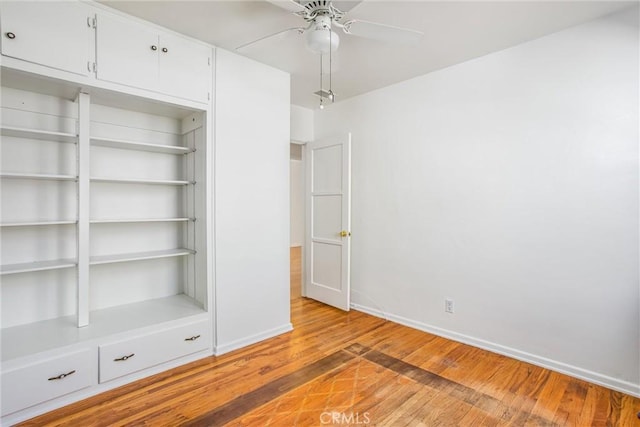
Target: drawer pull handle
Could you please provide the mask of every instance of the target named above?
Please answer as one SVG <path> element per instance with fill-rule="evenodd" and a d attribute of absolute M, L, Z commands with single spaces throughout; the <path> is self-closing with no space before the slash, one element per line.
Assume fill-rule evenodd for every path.
<path fill-rule="evenodd" d="M 151 45 L 151 49 L 152 51 L 156 51 L 157 50 L 157 46 L 153 45 Z"/>
<path fill-rule="evenodd" d="M 123 356 L 119 358 L 114 359 L 114 361 L 118 362 L 119 361 L 125 361 L 135 356 L 135 353 L 131 353 L 133 354 Z"/>
<path fill-rule="evenodd" d="M 7 32 L 6 34 L 7 38 L 11 39 L 15 39 L 16 37 L 16 35 L 12 32 Z"/>
<path fill-rule="evenodd" d="M 59 380 L 71 375 L 75 373 L 76 371 L 74 370 L 67 373 L 64 373 L 54 377 L 48 378 L 48 381 Z"/>
<path fill-rule="evenodd" d="M 200 339 L 200 335 L 195 335 L 197 336 L 188 337 L 190 338 L 185 338 L 185 341 L 194 341 L 198 339 L 199 337 Z"/>
<path fill-rule="evenodd" d="M 162 50 L 162 52 L 167 53 L 168 51 L 169 50 L 165 47 L 163 47 Z"/>

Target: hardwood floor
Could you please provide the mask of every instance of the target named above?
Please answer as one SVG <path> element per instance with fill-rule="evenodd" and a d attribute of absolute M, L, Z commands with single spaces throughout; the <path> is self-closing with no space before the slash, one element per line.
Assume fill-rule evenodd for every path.
<path fill-rule="evenodd" d="M 355 311 L 346 313 L 307 299 L 299 298 L 291 302 L 294 331 L 219 357 L 210 357 L 62 408 L 26 422 L 21 425 L 98 426 L 131 425 L 171 426 L 311 426 L 334 425 L 422 426 L 442 425 L 455 426 L 531 426 L 554 425 L 590 426 L 640 426 L 636 413 L 640 410 L 639 399 L 522 362 L 422 332 Z"/>
<path fill-rule="evenodd" d="M 292 300 L 297 299 L 301 297 L 301 286 L 302 264 L 302 247 L 299 246 L 295 247 L 290 247 L 290 286 L 291 290 L 290 294 Z"/>

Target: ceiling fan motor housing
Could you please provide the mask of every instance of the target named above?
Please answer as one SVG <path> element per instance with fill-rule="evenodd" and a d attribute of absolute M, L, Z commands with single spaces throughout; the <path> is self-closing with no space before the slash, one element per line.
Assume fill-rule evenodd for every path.
<path fill-rule="evenodd" d="M 323 14 L 321 15 L 317 15 L 313 21 L 310 28 L 306 32 L 305 38 L 306 36 L 307 47 L 314 52 L 319 53 L 328 53 L 329 50 L 334 51 L 339 47 L 339 36 L 331 30 L 332 18 L 329 16 Z"/>
<path fill-rule="evenodd" d="M 301 2 L 306 10 L 304 12 L 304 18 L 308 21 L 313 21 L 316 16 L 321 15 L 328 15 L 332 19 L 337 20 L 343 17 L 344 14 L 333 6 L 330 0 L 312 0 L 306 3 Z"/>

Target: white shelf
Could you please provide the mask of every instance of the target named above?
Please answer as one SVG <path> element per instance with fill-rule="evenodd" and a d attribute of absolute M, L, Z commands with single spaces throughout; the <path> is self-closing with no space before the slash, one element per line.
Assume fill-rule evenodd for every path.
<path fill-rule="evenodd" d="M 34 139 L 39 140 L 60 142 L 67 143 L 76 143 L 78 138 L 76 134 L 51 131 L 30 129 L 4 126 L 5 127 L 0 127 L 0 135 L 5 136 Z"/>
<path fill-rule="evenodd" d="M 6 223 L 0 224 L 0 227 L 22 227 L 41 226 L 64 225 L 68 225 L 77 224 L 77 220 L 66 220 L 62 221 L 44 221 L 24 222 Z"/>
<path fill-rule="evenodd" d="M 131 253 L 112 255 L 94 256 L 90 257 L 90 265 L 96 265 L 112 263 L 126 262 L 135 261 L 156 259 L 189 255 L 195 253 L 195 251 L 190 249 L 180 248 L 178 249 L 134 253 Z"/>
<path fill-rule="evenodd" d="M 116 183 L 133 184 L 139 184 L 162 185 L 183 185 L 196 184 L 192 181 L 180 180 L 159 180 L 137 179 L 106 178 L 93 177 L 91 180 L 93 182 Z"/>
<path fill-rule="evenodd" d="M 195 221 L 195 218 L 141 218 L 139 219 L 100 219 L 90 220 L 90 224 L 98 224 L 121 223 L 133 223 L 156 222 L 180 222 Z"/>
<path fill-rule="evenodd" d="M 59 260 L 43 261 L 36 262 L 1 265 L 0 268 L 0 274 L 3 275 L 23 273 L 41 271 L 76 267 L 77 264 L 75 259 L 63 259 Z"/>
<path fill-rule="evenodd" d="M 76 181 L 78 176 L 70 175 L 44 174 L 24 173 L 0 173 L 0 178 L 11 179 L 20 179 L 41 180 L 64 181 Z"/>
<path fill-rule="evenodd" d="M 45 351 L 138 329 L 180 320 L 191 321 L 208 316 L 202 306 L 190 297 L 182 294 L 97 310 L 90 312 L 91 322 L 87 327 L 77 328 L 75 315 L 37 322 L 3 329 L 1 336 L 2 362 L 21 357 L 39 353 Z"/>
<path fill-rule="evenodd" d="M 92 137 L 91 141 L 93 145 L 115 148 L 163 153 L 174 154 L 187 154 L 196 150 L 194 150 L 187 147 L 177 146 L 172 146 L 156 144 L 144 143 L 132 141 L 106 138 Z"/>

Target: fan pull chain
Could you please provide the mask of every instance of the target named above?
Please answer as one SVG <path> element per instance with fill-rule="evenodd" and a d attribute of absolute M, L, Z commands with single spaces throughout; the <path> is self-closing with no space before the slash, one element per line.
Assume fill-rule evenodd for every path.
<path fill-rule="evenodd" d="M 323 60 L 322 53 L 321 51 L 319 56 L 320 58 L 320 95 L 321 93 L 320 100 L 320 109 L 322 109 L 324 108 L 323 103 L 322 90 L 323 92 L 323 69 L 322 64 Z"/>
<path fill-rule="evenodd" d="M 329 33 L 330 37 L 329 36 L 330 41 L 329 46 L 329 93 L 332 94 L 332 45 L 332 29 L 330 25 L 329 29 Z"/>

